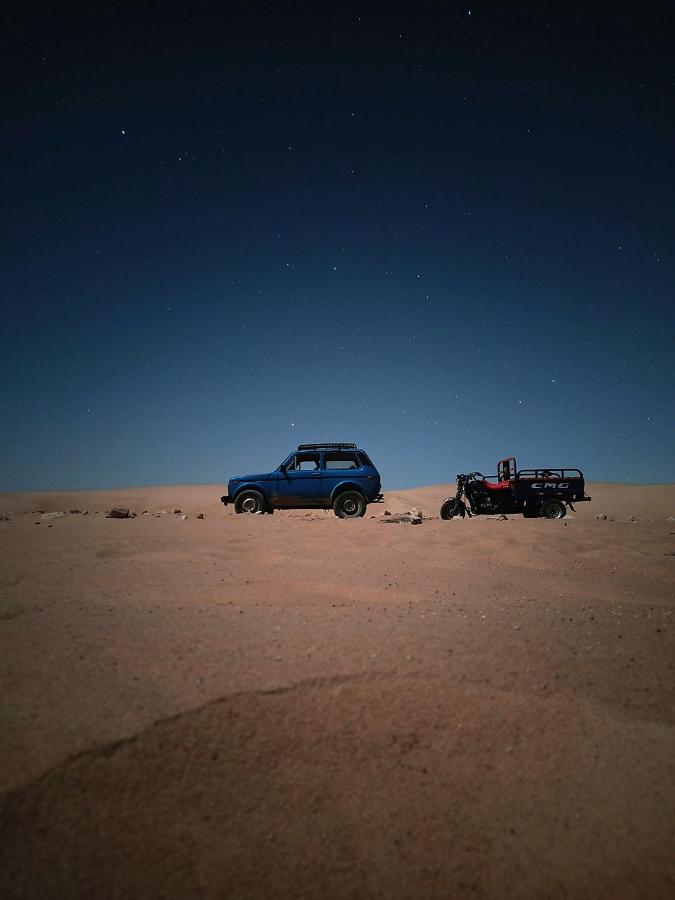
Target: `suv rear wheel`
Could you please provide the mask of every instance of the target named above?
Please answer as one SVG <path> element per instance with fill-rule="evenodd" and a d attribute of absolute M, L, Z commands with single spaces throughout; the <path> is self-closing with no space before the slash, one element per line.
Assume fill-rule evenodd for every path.
<path fill-rule="evenodd" d="M 266 511 L 266 505 L 264 497 L 260 492 L 253 490 L 248 490 L 243 492 L 235 499 L 235 512 L 239 514 L 244 513 L 252 514 Z"/>
<path fill-rule="evenodd" d="M 553 519 L 561 519 L 565 517 L 567 509 L 564 503 L 557 499 L 551 499 L 544 502 L 541 515 L 546 518 Z"/>
<path fill-rule="evenodd" d="M 364 496 L 357 491 L 348 491 L 338 495 L 333 502 L 333 508 L 335 515 L 341 518 L 354 518 L 361 517 L 365 514 L 366 506 L 366 501 Z"/>

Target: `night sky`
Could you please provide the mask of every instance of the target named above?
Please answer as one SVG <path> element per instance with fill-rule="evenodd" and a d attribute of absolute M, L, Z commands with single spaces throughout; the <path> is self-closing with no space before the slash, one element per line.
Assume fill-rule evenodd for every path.
<path fill-rule="evenodd" d="M 2 77 L 0 490 L 87 488 L 176 483 L 225 483 L 230 475 L 273 468 L 299 442 L 333 439 L 359 442 L 379 466 L 385 488 L 451 481 L 459 471 L 495 472 L 497 459 L 514 453 L 522 466 L 579 466 L 592 481 L 675 481 L 674 351 L 675 119 L 672 29 L 667 4 L 576 7 L 572 4 L 280 3 L 62 4 L 66 11 L 15 8 L 0 30 Z"/>

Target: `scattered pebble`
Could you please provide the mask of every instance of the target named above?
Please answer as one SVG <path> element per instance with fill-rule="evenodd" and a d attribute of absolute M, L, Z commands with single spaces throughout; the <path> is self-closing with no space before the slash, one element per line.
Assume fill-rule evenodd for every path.
<path fill-rule="evenodd" d="M 65 517 L 65 513 L 61 511 L 57 512 L 43 513 L 42 515 L 42 519 L 47 520 L 55 519 Z"/>

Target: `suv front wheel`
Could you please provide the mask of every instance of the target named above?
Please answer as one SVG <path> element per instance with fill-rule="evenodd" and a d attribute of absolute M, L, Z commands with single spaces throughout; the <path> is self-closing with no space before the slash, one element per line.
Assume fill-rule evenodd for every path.
<path fill-rule="evenodd" d="M 337 496 L 333 503 L 333 508 L 335 515 L 341 518 L 354 518 L 361 517 L 365 514 L 366 506 L 366 501 L 364 496 L 360 493 L 356 491 L 347 491 Z"/>
<path fill-rule="evenodd" d="M 266 511 L 266 505 L 264 497 L 260 492 L 253 490 L 246 490 L 237 496 L 234 505 L 236 514 L 246 513 L 250 514 Z"/>

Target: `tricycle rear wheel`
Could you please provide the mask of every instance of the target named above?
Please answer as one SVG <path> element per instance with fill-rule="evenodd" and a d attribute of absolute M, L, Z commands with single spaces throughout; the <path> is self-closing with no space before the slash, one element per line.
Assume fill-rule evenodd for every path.
<path fill-rule="evenodd" d="M 555 499 L 550 499 L 545 501 L 542 507 L 542 516 L 549 519 L 561 519 L 565 517 L 567 511 L 565 505 L 561 500 Z"/>

